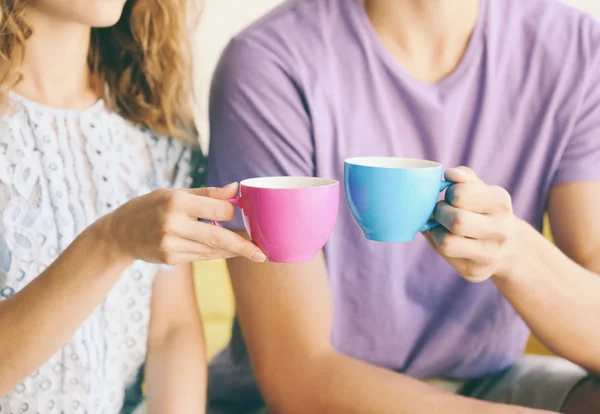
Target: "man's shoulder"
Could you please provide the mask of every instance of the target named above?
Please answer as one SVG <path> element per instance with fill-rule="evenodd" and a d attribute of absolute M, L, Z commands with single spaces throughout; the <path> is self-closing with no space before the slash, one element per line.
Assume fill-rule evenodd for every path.
<path fill-rule="evenodd" d="M 244 53 L 243 49 L 250 49 L 254 58 L 269 58 L 279 60 L 293 59 L 297 63 L 305 63 L 318 60 L 319 54 L 326 50 L 326 43 L 330 33 L 336 30 L 340 17 L 339 0 L 287 0 L 240 32 L 231 40 L 230 47 Z"/>
<path fill-rule="evenodd" d="M 570 63 L 581 65 L 594 60 L 600 47 L 600 22 L 588 13 L 570 6 L 558 0 L 504 0 L 500 1 L 492 0 L 486 0 L 492 8 L 488 17 L 492 22 L 494 37 L 511 49 L 520 49 L 529 53 L 535 48 L 537 52 L 544 52 L 538 57 L 559 61 L 566 64 Z"/>

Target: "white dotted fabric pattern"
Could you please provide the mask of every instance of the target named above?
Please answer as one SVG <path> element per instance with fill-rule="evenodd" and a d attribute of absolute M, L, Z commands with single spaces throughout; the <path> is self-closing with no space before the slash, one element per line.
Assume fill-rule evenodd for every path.
<path fill-rule="evenodd" d="M 130 123 L 118 115 L 106 109 L 102 101 L 85 110 L 56 110 L 38 105 L 16 95 L 11 95 L 11 108 L 0 120 L 0 302 L 22 289 L 43 271 L 82 231 L 99 218 L 131 199 L 161 187 L 187 187 L 190 183 L 190 150 L 179 142 L 153 133 Z M 6 396 L 0 396 L 0 414 L 41 413 L 48 414 L 119 413 L 123 404 L 124 390 L 136 380 L 137 372 L 145 360 L 152 285 L 158 266 L 137 261 L 125 272 L 105 299 L 61 349 Z M 19 338 L 3 337 L 0 331 L 0 340 L 19 342 Z"/>

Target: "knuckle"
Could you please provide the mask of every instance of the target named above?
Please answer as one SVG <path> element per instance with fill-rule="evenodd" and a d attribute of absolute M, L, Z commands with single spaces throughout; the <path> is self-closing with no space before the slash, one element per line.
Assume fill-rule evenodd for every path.
<path fill-rule="evenodd" d="M 195 253 L 202 256 L 206 256 L 210 255 L 213 251 L 214 249 L 204 244 L 198 244 L 195 250 Z"/>
<path fill-rule="evenodd" d="M 479 283 L 484 281 L 488 279 L 490 275 L 487 267 L 474 263 L 468 263 L 465 268 L 464 276 L 471 282 L 475 283 Z"/>
<path fill-rule="evenodd" d="M 217 218 L 217 220 L 227 221 L 232 219 L 234 214 L 233 206 L 227 203 L 217 203 L 213 208 L 213 216 Z"/>
<path fill-rule="evenodd" d="M 461 184 L 456 184 L 458 185 L 455 185 L 452 191 L 452 195 L 451 204 L 456 207 L 460 208 L 464 208 L 468 190 L 465 186 Z"/>
<path fill-rule="evenodd" d="M 172 234 L 175 232 L 176 226 L 176 220 L 173 216 L 169 215 L 167 215 L 163 217 L 160 228 L 163 235 Z"/>
<path fill-rule="evenodd" d="M 207 245 L 211 247 L 216 247 L 220 245 L 221 240 L 221 236 L 216 231 L 212 231 L 208 234 L 207 241 Z"/>
<path fill-rule="evenodd" d="M 200 187 L 193 190 L 193 193 L 195 196 L 208 197 L 210 192 L 210 188 L 206 187 Z"/>
<path fill-rule="evenodd" d="M 166 191 L 163 197 L 163 204 L 166 212 L 171 212 L 176 210 L 177 206 L 180 202 L 183 195 L 182 191 L 178 190 L 166 190 Z"/>
<path fill-rule="evenodd" d="M 466 217 L 464 213 L 459 211 L 453 215 L 453 216 L 450 221 L 450 226 L 449 230 L 454 233 L 461 233 L 464 229 L 466 225 Z"/>
<path fill-rule="evenodd" d="M 205 190 L 205 194 L 203 194 L 207 197 L 214 198 L 219 198 L 220 196 L 222 197 L 223 190 L 221 188 L 213 187 L 206 187 Z"/>
<path fill-rule="evenodd" d="M 469 263 L 465 265 L 464 274 L 464 276 L 468 278 L 469 280 L 476 279 L 476 278 L 478 271 L 477 267 L 473 263 Z"/>
<path fill-rule="evenodd" d="M 501 229 L 499 229 L 496 233 L 495 237 L 501 245 L 502 244 L 506 243 L 509 239 L 509 236 L 507 232 Z"/>
<path fill-rule="evenodd" d="M 509 192 L 503 188 L 499 186 L 492 186 L 492 190 L 497 195 L 499 202 L 498 206 L 503 213 L 512 213 L 512 198 Z"/>
<path fill-rule="evenodd" d="M 174 265 L 178 264 L 178 262 L 176 256 L 172 254 L 169 253 L 165 255 L 165 259 L 164 263 L 168 265 Z"/>
<path fill-rule="evenodd" d="M 211 197 L 218 189 L 214 187 L 202 187 L 198 189 L 199 195 L 207 197 Z"/>
<path fill-rule="evenodd" d="M 185 197 L 186 193 L 184 191 L 180 190 L 171 190 L 170 193 L 170 200 L 172 205 L 175 206 L 179 204 L 181 202 L 183 197 Z"/>
<path fill-rule="evenodd" d="M 433 212 L 433 216 L 439 215 L 442 214 L 444 207 L 445 204 L 447 204 L 445 201 L 441 200 L 437 202 Z"/>
<path fill-rule="evenodd" d="M 244 243 L 238 247 L 237 252 L 238 255 L 244 257 L 249 257 L 252 255 L 253 249 L 249 246 L 248 246 Z"/>
<path fill-rule="evenodd" d="M 489 248 L 485 249 L 481 256 L 480 261 L 482 265 L 488 266 L 493 264 L 494 263 L 495 253 L 495 249 L 492 250 L 492 248 Z"/>
<path fill-rule="evenodd" d="M 171 246 L 171 242 L 169 237 L 162 237 L 159 241 L 158 246 L 160 251 L 165 253 L 165 254 L 169 251 Z"/>
<path fill-rule="evenodd" d="M 160 251 L 157 256 L 159 262 L 162 263 L 167 264 L 169 256 L 169 254 L 163 251 Z"/>
<path fill-rule="evenodd" d="M 440 253 L 444 256 L 448 257 L 452 257 L 453 256 L 454 248 L 453 238 L 449 236 L 445 236 L 441 241 L 438 248 Z"/>
<path fill-rule="evenodd" d="M 457 168 L 463 171 L 469 175 L 475 175 L 475 171 L 470 168 L 464 165 L 460 166 Z"/>
<path fill-rule="evenodd" d="M 154 190 L 153 193 L 151 193 L 160 198 L 164 198 L 165 197 L 169 194 L 171 190 L 166 188 L 161 188 Z"/>
<path fill-rule="evenodd" d="M 173 190 L 163 190 L 161 194 L 161 196 L 162 206 L 165 212 L 169 212 L 173 208 L 175 204 L 174 199 L 175 198 Z"/>

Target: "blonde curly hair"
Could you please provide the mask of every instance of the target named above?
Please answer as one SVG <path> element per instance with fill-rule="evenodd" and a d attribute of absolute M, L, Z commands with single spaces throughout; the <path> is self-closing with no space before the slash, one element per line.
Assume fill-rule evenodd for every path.
<path fill-rule="evenodd" d="M 188 0 L 129 0 L 125 4 L 122 16 L 116 25 L 108 28 L 93 28 L 88 63 L 96 84 L 100 86 L 97 91 L 109 108 L 131 121 L 147 127 L 159 133 L 181 139 L 193 144 L 197 143 L 197 131 L 193 120 L 192 103 L 192 57 L 188 19 Z M 24 19 L 27 0 L 0 0 L 0 60 L 9 63 L 6 70 L 0 74 L 0 106 L 5 107 L 8 102 L 8 93 L 23 78 L 19 70 L 25 55 L 26 42 L 33 32 Z"/>

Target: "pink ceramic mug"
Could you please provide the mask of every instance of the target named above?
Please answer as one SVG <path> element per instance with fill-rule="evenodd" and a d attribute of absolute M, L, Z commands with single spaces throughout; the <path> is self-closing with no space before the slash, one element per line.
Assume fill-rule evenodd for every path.
<path fill-rule="evenodd" d="M 334 227 L 338 213 L 339 199 L 339 181 L 313 177 L 267 177 L 243 180 L 240 185 L 240 197 L 230 201 L 242 210 L 245 227 L 254 243 L 266 254 L 269 261 L 279 263 L 299 263 L 312 261 L 326 243 Z"/>

